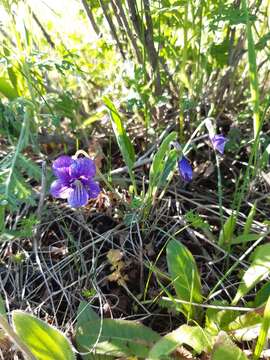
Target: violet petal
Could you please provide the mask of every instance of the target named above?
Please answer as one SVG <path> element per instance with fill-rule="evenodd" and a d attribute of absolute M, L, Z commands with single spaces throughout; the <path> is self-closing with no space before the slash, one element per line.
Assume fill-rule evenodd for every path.
<path fill-rule="evenodd" d="M 66 155 L 64 155 L 59 157 L 53 162 L 52 167 L 53 173 L 60 179 L 64 182 L 68 182 L 70 179 L 70 167 L 74 160 L 70 157 Z"/>
<path fill-rule="evenodd" d="M 99 184 L 92 179 L 90 179 L 88 184 L 89 188 L 88 195 L 89 193 L 89 198 L 95 198 L 99 195 L 100 191 L 100 187 Z"/>
<path fill-rule="evenodd" d="M 89 199 L 89 196 L 84 185 L 80 182 L 78 182 L 74 187 L 71 192 L 68 198 L 68 202 L 71 207 L 76 208 L 86 205 Z"/>
<path fill-rule="evenodd" d="M 178 161 L 178 166 L 180 175 L 184 181 L 189 182 L 192 180 L 193 173 L 192 168 L 189 162 L 186 157 L 183 156 L 179 162 Z"/>
<path fill-rule="evenodd" d="M 69 196 L 72 190 L 72 188 L 71 188 L 66 185 L 60 180 L 59 179 L 54 181 L 53 182 L 50 187 L 50 191 L 51 195 L 57 198 L 67 199 Z"/>
<path fill-rule="evenodd" d="M 225 153 L 224 152 L 225 145 L 228 140 L 227 138 L 226 138 L 222 135 L 215 135 L 209 139 L 211 140 L 214 149 L 218 151 L 221 154 Z"/>
<path fill-rule="evenodd" d="M 96 173 L 96 169 L 94 161 L 88 158 L 79 158 L 74 160 L 70 168 L 71 173 L 71 177 L 74 178 L 84 177 L 85 178 L 94 177 Z"/>

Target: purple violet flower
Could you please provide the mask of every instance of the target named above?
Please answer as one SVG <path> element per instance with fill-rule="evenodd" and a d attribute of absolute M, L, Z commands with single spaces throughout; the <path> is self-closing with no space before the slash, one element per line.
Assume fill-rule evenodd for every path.
<path fill-rule="evenodd" d="M 178 165 L 180 175 L 184 181 L 189 182 L 192 180 L 193 173 L 192 168 L 187 158 L 183 156 L 181 156 L 183 157 L 179 160 Z"/>
<path fill-rule="evenodd" d="M 221 154 L 225 153 L 224 152 L 225 145 L 228 140 L 227 138 L 226 138 L 222 135 L 215 135 L 211 137 L 210 136 L 211 143 L 212 141 L 213 148 L 219 152 Z"/>
<path fill-rule="evenodd" d="M 98 183 L 93 180 L 96 172 L 96 169 L 94 161 L 88 158 L 80 158 L 74 159 L 70 156 L 62 155 L 53 162 L 52 168 L 54 175 L 58 178 L 51 184 L 50 191 L 51 195 L 57 198 L 67 199 L 68 203 L 71 207 L 77 208 L 86 205 L 89 199 L 97 197 L 100 192 L 100 188 Z"/>

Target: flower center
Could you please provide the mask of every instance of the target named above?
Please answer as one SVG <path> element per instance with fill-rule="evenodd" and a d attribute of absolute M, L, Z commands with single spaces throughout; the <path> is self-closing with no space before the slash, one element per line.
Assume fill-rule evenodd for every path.
<path fill-rule="evenodd" d="M 82 188 L 83 186 L 82 182 L 80 180 L 77 179 L 73 182 L 73 186 L 74 184 L 76 188 Z"/>

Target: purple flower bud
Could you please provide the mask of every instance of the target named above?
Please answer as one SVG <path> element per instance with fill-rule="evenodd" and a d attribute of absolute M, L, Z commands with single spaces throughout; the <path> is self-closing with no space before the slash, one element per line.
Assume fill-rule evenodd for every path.
<path fill-rule="evenodd" d="M 70 206 L 76 208 L 86 205 L 89 199 L 97 197 L 100 191 L 99 184 L 93 180 L 96 170 L 94 161 L 88 158 L 80 158 L 74 159 L 71 157 L 64 155 L 56 159 L 53 163 L 52 167 L 54 174 L 57 178 L 51 185 L 50 190 L 51 195 L 57 198 L 67 199 Z"/>
<path fill-rule="evenodd" d="M 180 175 L 184 181 L 189 182 L 192 180 L 193 173 L 192 168 L 189 162 L 186 157 L 182 156 L 183 157 L 179 160 L 178 165 Z"/>
<path fill-rule="evenodd" d="M 228 140 L 227 138 L 226 138 L 222 135 L 215 135 L 211 137 L 210 136 L 211 143 L 212 141 L 213 148 L 219 152 L 221 154 L 225 153 L 224 152 L 225 145 Z"/>

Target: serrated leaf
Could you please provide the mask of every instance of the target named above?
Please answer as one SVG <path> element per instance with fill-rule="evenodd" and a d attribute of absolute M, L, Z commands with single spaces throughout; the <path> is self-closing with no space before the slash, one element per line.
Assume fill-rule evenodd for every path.
<path fill-rule="evenodd" d="M 147 358 L 149 350 L 160 338 L 158 334 L 149 328 L 141 324 L 125 320 L 103 319 L 105 320 L 96 320 L 85 322 L 80 326 L 78 328 L 76 334 L 76 342 L 81 352 L 88 352 L 93 351 L 93 355 L 100 354 L 118 357 L 135 356 L 142 358 Z"/>
<path fill-rule="evenodd" d="M 267 277 L 270 271 L 270 244 L 263 244 L 265 245 L 258 246 L 255 250 L 251 256 L 252 260 L 251 264 L 244 274 L 232 304 L 234 305 L 238 303 L 238 301 L 252 289 L 257 283 L 261 281 Z"/>
<path fill-rule="evenodd" d="M 75 356 L 72 350 L 71 345 L 65 336 L 61 332 L 49 325 L 43 321 L 31 315 L 21 311 L 13 311 L 12 316 L 13 324 L 16 332 L 22 340 L 27 346 L 36 358 L 38 360 L 50 360 L 54 359 L 61 360 L 75 360 Z"/>
<path fill-rule="evenodd" d="M 169 272 L 171 276 L 172 282 L 176 292 L 178 298 L 182 300 L 199 303 L 203 300 L 201 292 L 201 287 L 200 276 L 194 259 L 192 255 L 188 249 L 180 242 L 174 239 L 168 243 L 167 248 L 167 261 Z M 183 304 L 182 306 L 187 316 L 190 312 L 191 317 L 194 312 L 193 306 L 188 304 Z"/>
<path fill-rule="evenodd" d="M 160 339 L 153 347 L 150 351 L 148 357 L 150 359 L 161 359 L 165 356 L 171 354 L 175 349 L 183 344 L 185 344 L 189 346 L 193 349 L 199 354 L 204 351 L 210 350 L 212 341 L 211 336 L 204 331 L 201 327 L 197 326 L 191 327 L 193 326 L 183 325 L 177 329 L 171 332 Z"/>
<path fill-rule="evenodd" d="M 29 175 L 27 176 L 29 176 L 33 178 L 37 181 L 40 181 L 41 179 L 41 169 L 31 160 L 25 157 L 24 155 L 20 154 L 18 155 L 17 166 L 19 167 Z"/>

